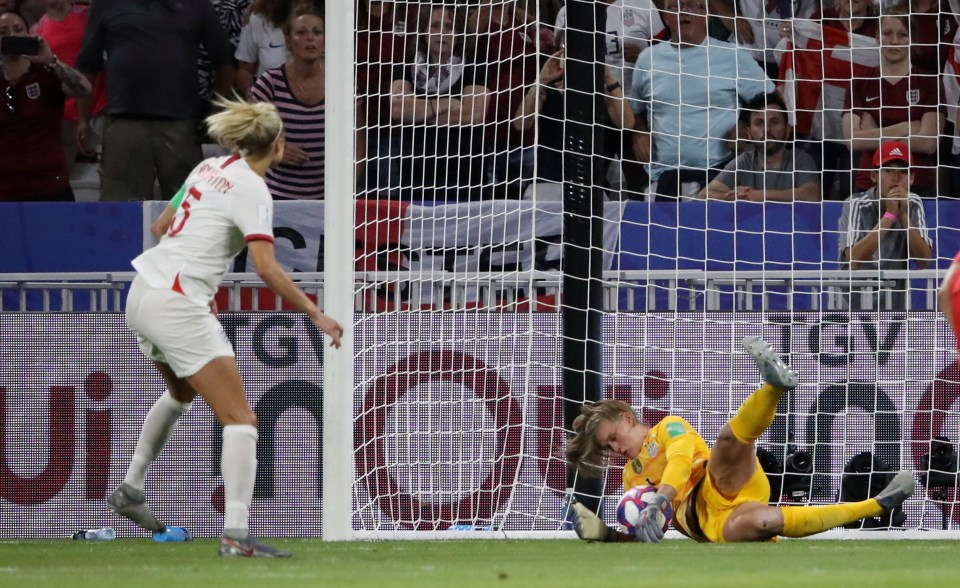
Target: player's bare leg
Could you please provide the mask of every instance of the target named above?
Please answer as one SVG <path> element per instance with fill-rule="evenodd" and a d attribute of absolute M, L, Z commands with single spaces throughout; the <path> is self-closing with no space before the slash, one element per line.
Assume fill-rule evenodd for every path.
<path fill-rule="evenodd" d="M 744 338 L 744 348 L 754 359 L 766 383 L 746 399 L 730 422 L 722 429 L 712 453 L 708 470 L 718 490 L 731 497 L 741 490 L 758 468 L 754 443 L 773 421 L 777 404 L 782 394 L 796 386 L 798 377 L 777 356 L 770 345 L 758 337 Z M 818 506 L 788 507 L 773 507 L 759 502 L 742 504 L 735 509 L 724 525 L 723 536 L 726 541 L 761 541 L 780 535 L 791 537 L 804 537 L 867 517 L 878 516 L 894 509 L 913 493 L 915 482 L 911 472 L 900 472 L 877 497 L 860 502 Z"/>
<path fill-rule="evenodd" d="M 257 423 L 256 416 L 248 404 L 235 358 L 226 356 L 213 359 L 195 374 L 186 379 L 209 405 L 218 421 L 224 426 L 241 425 L 256 427 Z"/>
<path fill-rule="evenodd" d="M 745 351 L 754 359 L 765 383 L 744 401 L 733 418 L 722 427 L 712 450 L 708 471 L 717 489 L 725 495 L 733 496 L 748 483 L 758 467 L 755 442 L 773 421 L 777 404 L 785 391 L 793 389 L 797 383 L 797 375 L 782 361 L 769 344 L 758 337 L 746 337 L 743 342 Z"/>
<path fill-rule="evenodd" d="M 155 365 L 162 376 L 172 397 L 179 402 L 188 403 L 192 402 L 197 397 L 198 393 L 189 382 L 187 379 L 178 377 L 166 363 L 155 362 Z"/>
<path fill-rule="evenodd" d="M 107 500 L 108 507 L 115 512 L 131 520 L 143 528 L 156 532 L 162 531 L 166 528 L 157 520 L 148 507 L 144 490 L 146 472 L 174 432 L 180 417 L 188 412 L 196 393 L 187 381 L 176 376 L 167 364 L 159 362 L 154 363 L 161 374 L 167 386 L 167 392 L 156 401 L 145 418 L 135 450 L 123 482 Z"/>
<path fill-rule="evenodd" d="M 224 532 L 219 551 L 220 555 L 226 557 L 289 557 L 290 553 L 261 543 L 248 534 L 249 507 L 252 501 L 257 463 L 256 457 L 257 419 L 247 402 L 235 357 L 219 357 L 211 361 L 188 380 L 195 390 L 205 399 L 224 428 L 221 467 L 224 482 L 225 502 Z"/>
<path fill-rule="evenodd" d="M 722 532 L 725 542 L 743 542 L 766 541 L 783 533 L 784 519 L 781 508 L 757 502 L 747 502 L 736 507 L 724 525 Z"/>

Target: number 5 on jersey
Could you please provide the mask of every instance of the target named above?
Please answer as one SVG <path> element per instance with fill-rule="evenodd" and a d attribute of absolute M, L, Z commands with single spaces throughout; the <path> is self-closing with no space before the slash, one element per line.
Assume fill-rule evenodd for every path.
<path fill-rule="evenodd" d="M 178 196 L 183 198 L 180 204 L 173 222 L 168 230 L 167 235 L 172 237 L 179 233 L 183 228 L 190 215 L 191 201 L 191 197 L 197 201 L 201 200 L 201 192 L 194 187 L 190 187 L 185 195 L 181 196 L 183 193 L 183 188 Z M 173 203 L 177 200 L 176 196 Z"/>

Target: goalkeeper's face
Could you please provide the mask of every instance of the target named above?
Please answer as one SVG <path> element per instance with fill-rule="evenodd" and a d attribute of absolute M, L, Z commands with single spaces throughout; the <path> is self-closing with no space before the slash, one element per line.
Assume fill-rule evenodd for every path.
<path fill-rule="evenodd" d="M 643 446 L 643 442 L 649 428 L 636 420 L 631 414 L 621 413 L 619 419 L 613 421 L 604 419 L 598 426 L 596 432 L 597 445 L 606 453 L 620 455 L 629 460 L 635 458 L 640 452 Z"/>

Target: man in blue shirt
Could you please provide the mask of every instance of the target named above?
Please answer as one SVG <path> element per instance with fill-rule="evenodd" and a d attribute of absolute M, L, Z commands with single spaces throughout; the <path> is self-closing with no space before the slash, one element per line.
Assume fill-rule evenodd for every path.
<path fill-rule="evenodd" d="M 774 92 L 774 85 L 752 56 L 733 45 L 707 36 L 706 0 L 666 0 L 661 15 L 671 34 L 670 41 L 653 45 L 641 52 L 636 63 L 630 96 L 636 117 L 635 154 L 640 161 L 649 163 L 650 199 L 675 199 L 682 196 L 694 197 L 734 155 L 727 142 L 735 131 L 739 105 L 758 95 Z"/>

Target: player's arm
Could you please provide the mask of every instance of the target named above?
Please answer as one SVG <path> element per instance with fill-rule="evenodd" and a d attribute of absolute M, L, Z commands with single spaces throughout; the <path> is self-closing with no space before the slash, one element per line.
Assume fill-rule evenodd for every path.
<path fill-rule="evenodd" d="M 333 319 L 323 313 L 289 277 L 285 271 L 276 260 L 273 241 L 264 239 L 248 241 L 248 249 L 250 258 L 255 266 L 258 276 L 277 294 L 286 302 L 308 315 L 312 322 L 332 339 L 331 343 L 333 347 L 340 348 L 343 328 Z"/>
<path fill-rule="evenodd" d="M 166 207 L 162 213 L 151 226 L 151 232 L 158 242 L 164 235 L 165 235 L 174 217 L 176 209 L 172 205 Z"/>
<path fill-rule="evenodd" d="M 958 329 L 957 321 L 960 317 L 954 316 L 953 311 L 952 293 L 953 289 L 953 282 L 960 279 L 960 255 L 954 260 L 945 275 L 938 293 L 938 296 L 940 309 L 951 328 L 960 341 L 960 333 Z"/>
<path fill-rule="evenodd" d="M 635 532 L 640 541 L 653 543 L 658 542 L 663 538 L 663 518 L 670 519 L 673 515 L 672 503 L 679 491 L 687 485 L 691 475 L 698 436 L 688 425 L 678 419 L 666 424 L 667 439 L 665 444 L 667 462 L 655 497 L 641 513 Z"/>
<path fill-rule="evenodd" d="M 158 242 L 168 230 L 177 211 L 186 193 L 186 187 L 184 184 L 171 200 L 169 204 L 151 226 L 151 232 Z"/>
<path fill-rule="evenodd" d="M 659 487 L 658 493 L 668 495 L 666 488 L 670 489 L 669 499 L 673 499 L 679 490 L 685 487 L 691 476 L 693 461 L 696 450 L 696 433 L 688 430 L 686 426 L 679 422 L 668 424 L 668 433 L 671 427 L 676 427 L 678 431 L 683 427 L 685 431 L 668 438 L 666 449 L 667 464 L 664 470 Z"/>

